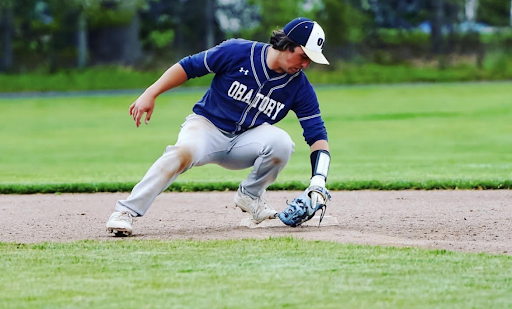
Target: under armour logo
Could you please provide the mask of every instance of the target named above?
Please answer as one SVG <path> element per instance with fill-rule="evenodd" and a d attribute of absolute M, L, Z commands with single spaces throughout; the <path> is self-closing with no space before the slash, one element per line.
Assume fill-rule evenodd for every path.
<path fill-rule="evenodd" d="M 244 70 L 244 69 L 242 66 L 239 71 L 240 72 L 245 74 L 243 75 L 248 75 L 249 70 Z"/>

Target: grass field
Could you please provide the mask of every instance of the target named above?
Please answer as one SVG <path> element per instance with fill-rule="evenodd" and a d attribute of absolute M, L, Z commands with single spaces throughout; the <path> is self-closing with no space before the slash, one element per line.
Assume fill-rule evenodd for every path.
<path fill-rule="evenodd" d="M 372 182 L 390 183 L 411 182 L 502 182 L 512 179 L 512 102 L 510 98 L 512 82 L 478 83 L 343 87 L 318 87 L 318 95 L 329 136 L 332 158 L 329 179 L 330 185 Z M 139 180 L 168 144 L 174 144 L 181 123 L 205 90 L 200 89 L 171 92 L 159 98 L 150 125 L 137 129 L 128 114 L 128 107 L 138 95 L 110 95 L 16 98 L 0 99 L 1 112 L 0 116 L 0 184 L 95 183 L 125 183 L 129 187 Z M 296 150 L 289 164 L 278 178 L 277 183 L 281 184 L 296 180 L 306 183 L 309 177 L 309 152 L 295 115 L 291 113 L 277 125 L 289 132 L 296 144 Z M 192 169 L 178 178 L 178 182 L 186 183 L 223 181 L 236 183 L 245 178 L 249 170 L 229 171 L 213 165 Z"/>
<path fill-rule="evenodd" d="M 127 240 L 111 242 L 85 241 L 73 243 L 24 245 L 0 243 L 0 272 L 6 280 L 0 280 L 0 307 L 5 308 L 509 308 L 512 301 L 512 257 L 458 253 L 441 250 L 432 251 L 409 248 L 389 248 L 338 244 L 329 242 L 311 242 L 289 238 L 262 240 L 222 241 L 145 241 Z"/>

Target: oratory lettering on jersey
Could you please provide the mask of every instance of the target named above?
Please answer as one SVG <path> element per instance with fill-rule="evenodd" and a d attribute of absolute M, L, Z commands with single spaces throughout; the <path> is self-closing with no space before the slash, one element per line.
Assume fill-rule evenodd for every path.
<path fill-rule="evenodd" d="M 249 92 L 247 86 L 237 81 L 234 81 L 227 92 L 228 96 L 236 100 L 250 104 L 251 108 L 255 108 L 258 107 L 258 110 L 266 115 L 273 120 L 275 121 L 277 114 L 286 106 L 280 102 L 278 102 L 273 99 L 258 92 L 255 96 L 251 103 L 251 99 L 253 94 L 253 89 L 249 89 Z"/>

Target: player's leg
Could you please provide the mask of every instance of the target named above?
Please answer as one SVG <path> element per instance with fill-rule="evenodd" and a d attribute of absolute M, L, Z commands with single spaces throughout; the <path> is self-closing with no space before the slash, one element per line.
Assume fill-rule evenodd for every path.
<path fill-rule="evenodd" d="M 221 163 L 221 166 L 232 169 L 240 169 L 249 167 L 253 167 L 247 179 L 242 182 L 235 196 L 235 204 L 243 210 L 252 213 L 254 220 L 258 223 L 266 219 L 274 218 L 277 212 L 268 205 L 265 200 L 261 198 L 267 187 L 275 181 L 279 174 L 288 162 L 294 150 L 294 144 L 290 137 L 284 130 L 268 124 L 263 124 L 242 134 L 233 140 L 230 149 L 225 158 Z"/>
<path fill-rule="evenodd" d="M 195 165 L 202 165 L 210 162 L 216 158 L 216 154 L 229 146 L 230 139 L 225 136 L 219 131 L 207 120 L 204 117 L 196 115 L 189 115 L 182 126 L 178 138 L 177 143 L 173 146 L 168 146 L 163 154 L 149 169 L 143 178 L 132 190 L 131 194 L 124 200 L 120 200 L 116 203 L 115 210 L 107 223 L 107 231 L 122 235 L 130 235 L 132 231 L 132 217 L 143 216 L 147 211 L 157 196 L 165 190 L 179 175 Z"/>

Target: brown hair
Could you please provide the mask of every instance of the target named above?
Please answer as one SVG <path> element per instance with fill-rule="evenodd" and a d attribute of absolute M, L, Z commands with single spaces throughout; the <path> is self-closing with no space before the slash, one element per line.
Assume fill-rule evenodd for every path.
<path fill-rule="evenodd" d="M 293 52 L 295 48 L 299 46 L 299 44 L 298 44 L 293 41 L 286 35 L 282 29 L 277 29 L 279 30 L 274 30 L 270 39 L 270 43 L 274 49 L 281 51 L 283 51 L 287 49 L 292 52 Z"/>

